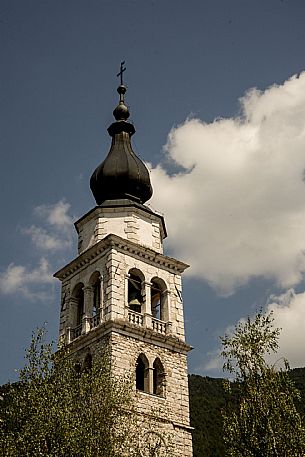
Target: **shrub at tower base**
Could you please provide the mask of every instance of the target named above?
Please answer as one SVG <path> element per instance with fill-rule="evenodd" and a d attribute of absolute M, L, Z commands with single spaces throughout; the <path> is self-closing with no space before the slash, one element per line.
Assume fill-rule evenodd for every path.
<path fill-rule="evenodd" d="M 303 457 L 305 453 L 305 432 L 304 425 L 295 405 L 300 400 L 299 393 L 288 374 L 289 367 L 287 361 L 283 361 L 284 367 L 278 368 L 279 363 L 270 366 L 266 361 L 266 356 L 277 351 L 280 330 L 273 327 L 273 320 L 272 313 L 266 315 L 259 312 L 253 320 L 249 318 L 237 325 L 233 334 L 222 338 L 223 350 L 222 355 L 227 361 L 223 367 L 236 377 L 235 383 L 227 381 L 226 386 L 227 390 L 235 395 L 224 411 L 224 439 L 227 456 L 242 457 Z"/>
<path fill-rule="evenodd" d="M 27 363 L 20 373 L 20 382 L 6 386 L 0 409 L 0 455 L 10 457 L 30 456 L 101 457 L 131 456 L 138 455 L 135 428 L 135 416 L 132 400 L 131 382 L 128 378 L 118 379 L 111 375 L 108 353 L 102 353 L 94 359 L 91 369 L 83 372 L 77 372 L 72 359 L 64 349 L 54 356 L 51 344 L 44 343 L 44 330 L 38 330 L 33 336 L 31 344 L 26 355 Z"/>

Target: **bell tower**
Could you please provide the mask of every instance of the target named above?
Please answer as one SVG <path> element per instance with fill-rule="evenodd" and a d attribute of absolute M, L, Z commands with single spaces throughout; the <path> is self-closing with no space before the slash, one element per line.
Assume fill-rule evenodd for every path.
<path fill-rule="evenodd" d="M 76 354 L 81 364 L 88 363 L 88 359 L 92 358 L 99 344 L 107 344 L 110 349 L 112 368 L 118 376 L 127 372 L 134 374 L 134 395 L 140 421 L 151 420 L 155 425 L 143 434 L 140 446 L 140 455 L 151 456 L 151 449 L 155 446 L 159 456 L 167 456 L 167 445 L 174 449 L 173 455 L 179 457 L 192 457 L 191 427 L 189 421 L 189 401 L 186 356 L 191 347 L 185 343 L 181 275 L 189 265 L 163 254 L 163 240 L 167 235 L 163 216 L 144 204 L 152 195 L 149 173 L 145 165 L 135 154 L 131 145 L 131 137 L 135 132 L 134 126 L 128 122 L 129 110 L 125 103 L 126 88 L 123 82 L 123 63 L 120 70 L 121 83 L 118 88 L 119 103 L 113 112 L 116 121 L 107 129 L 112 141 L 108 155 L 92 174 L 90 184 L 97 205 L 75 223 L 78 239 L 78 256 L 54 275 L 62 282 L 62 291 L 59 340 L 68 344 L 71 352 Z"/>

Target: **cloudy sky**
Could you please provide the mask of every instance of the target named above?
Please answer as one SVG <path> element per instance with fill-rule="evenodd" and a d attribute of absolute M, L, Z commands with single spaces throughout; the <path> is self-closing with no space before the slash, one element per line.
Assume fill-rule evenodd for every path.
<path fill-rule="evenodd" d="M 166 252 L 192 265 L 184 277 L 184 298 L 187 339 L 194 348 L 189 357 L 189 372 L 221 377 L 221 363 L 218 359 L 219 337 L 245 316 L 254 314 L 260 308 L 273 311 L 277 325 L 282 328 L 279 357 L 285 354 L 293 366 L 305 366 L 305 103 L 305 4 L 303 0 L 193 0 L 186 1 L 100 0 L 0 0 L 1 103 L 0 110 L 1 185 L 0 328 L 0 383 L 15 379 L 33 329 L 47 321 L 50 339 L 57 338 L 60 286 L 51 274 L 77 255 L 73 222 L 95 205 L 88 185 L 91 173 L 109 150 L 110 140 L 106 130 L 112 121 L 112 111 L 117 102 L 117 74 L 121 60 L 126 60 L 127 99 L 136 131 L 133 139 L 134 151 L 149 164 L 154 191 L 151 206 L 165 214 L 168 231 Z"/>

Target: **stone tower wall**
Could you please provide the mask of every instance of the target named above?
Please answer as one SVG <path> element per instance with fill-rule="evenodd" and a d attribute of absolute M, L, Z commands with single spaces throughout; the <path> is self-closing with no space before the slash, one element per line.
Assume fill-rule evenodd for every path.
<path fill-rule="evenodd" d="M 102 329 L 91 332 L 72 343 L 71 348 L 71 353 L 82 365 L 89 351 L 93 358 L 105 348 L 109 349 L 113 373 L 119 377 L 130 375 L 133 383 L 135 405 L 138 416 L 138 423 L 139 441 L 145 440 L 145 433 L 152 431 L 160 434 L 171 451 L 169 457 L 192 457 L 192 444 L 191 429 L 189 421 L 189 408 L 188 385 L 186 352 L 169 349 L 168 345 L 152 340 L 148 342 L 146 336 L 136 337 L 132 336 L 133 329 L 129 327 L 128 331 L 123 332 L 112 331 L 103 333 Z M 136 390 L 135 375 L 137 358 L 141 354 L 145 354 L 151 367 L 156 357 L 160 358 L 165 371 L 165 383 L 163 397 Z"/>
<path fill-rule="evenodd" d="M 174 449 L 174 453 L 169 453 L 170 457 L 192 457 L 192 446 L 191 429 L 189 421 L 189 400 L 186 356 L 190 348 L 184 341 L 184 328 L 181 275 L 187 265 L 127 239 L 123 239 L 116 235 L 109 235 L 87 249 L 69 264 L 57 273 L 62 282 L 62 293 L 60 331 L 60 338 L 64 339 L 69 335 L 74 335 L 72 340 L 67 340 L 72 353 L 82 363 L 89 351 L 93 358 L 102 346 L 109 348 L 113 372 L 116 376 L 134 375 L 134 394 L 139 424 L 139 438 L 145 440 L 146 433 L 152 430 L 161 434 L 167 444 Z M 131 271 L 140 272 L 144 300 L 141 313 L 132 312 L 128 305 L 128 279 Z M 152 280 L 157 279 L 162 281 L 167 312 L 163 321 L 152 317 L 150 297 Z M 87 317 L 92 297 L 91 282 L 98 272 L 101 282 L 101 314 L 98 323 L 93 324 L 93 317 Z M 69 329 L 76 325 L 73 316 L 76 304 L 73 293 L 81 284 L 84 292 L 85 321 L 79 333 L 71 333 Z M 140 354 L 146 358 L 150 375 L 150 389 L 142 391 L 136 389 L 136 369 Z M 156 359 L 160 361 L 162 368 L 161 393 L 155 394 L 151 386 L 155 386 L 152 374 L 157 372 L 153 365 Z"/>

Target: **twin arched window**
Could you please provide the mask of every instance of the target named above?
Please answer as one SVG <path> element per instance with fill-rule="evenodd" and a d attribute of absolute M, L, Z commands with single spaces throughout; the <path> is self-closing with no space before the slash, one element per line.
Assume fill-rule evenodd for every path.
<path fill-rule="evenodd" d="M 156 395 L 164 398 L 165 390 L 165 375 L 164 368 L 161 361 L 158 356 L 150 367 L 147 357 L 142 352 L 137 359 L 136 364 L 136 389 L 140 391 Z"/>
<path fill-rule="evenodd" d="M 128 306 L 130 310 L 139 313 L 145 312 L 143 306 L 146 300 L 145 293 L 145 279 L 143 274 L 138 269 L 133 269 L 129 271 L 128 280 Z M 167 313 L 167 305 L 166 293 L 167 287 L 164 281 L 161 278 L 155 277 L 151 280 L 150 293 L 150 301 L 151 309 L 149 313 L 153 318 L 164 321 L 168 320 Z"/>

